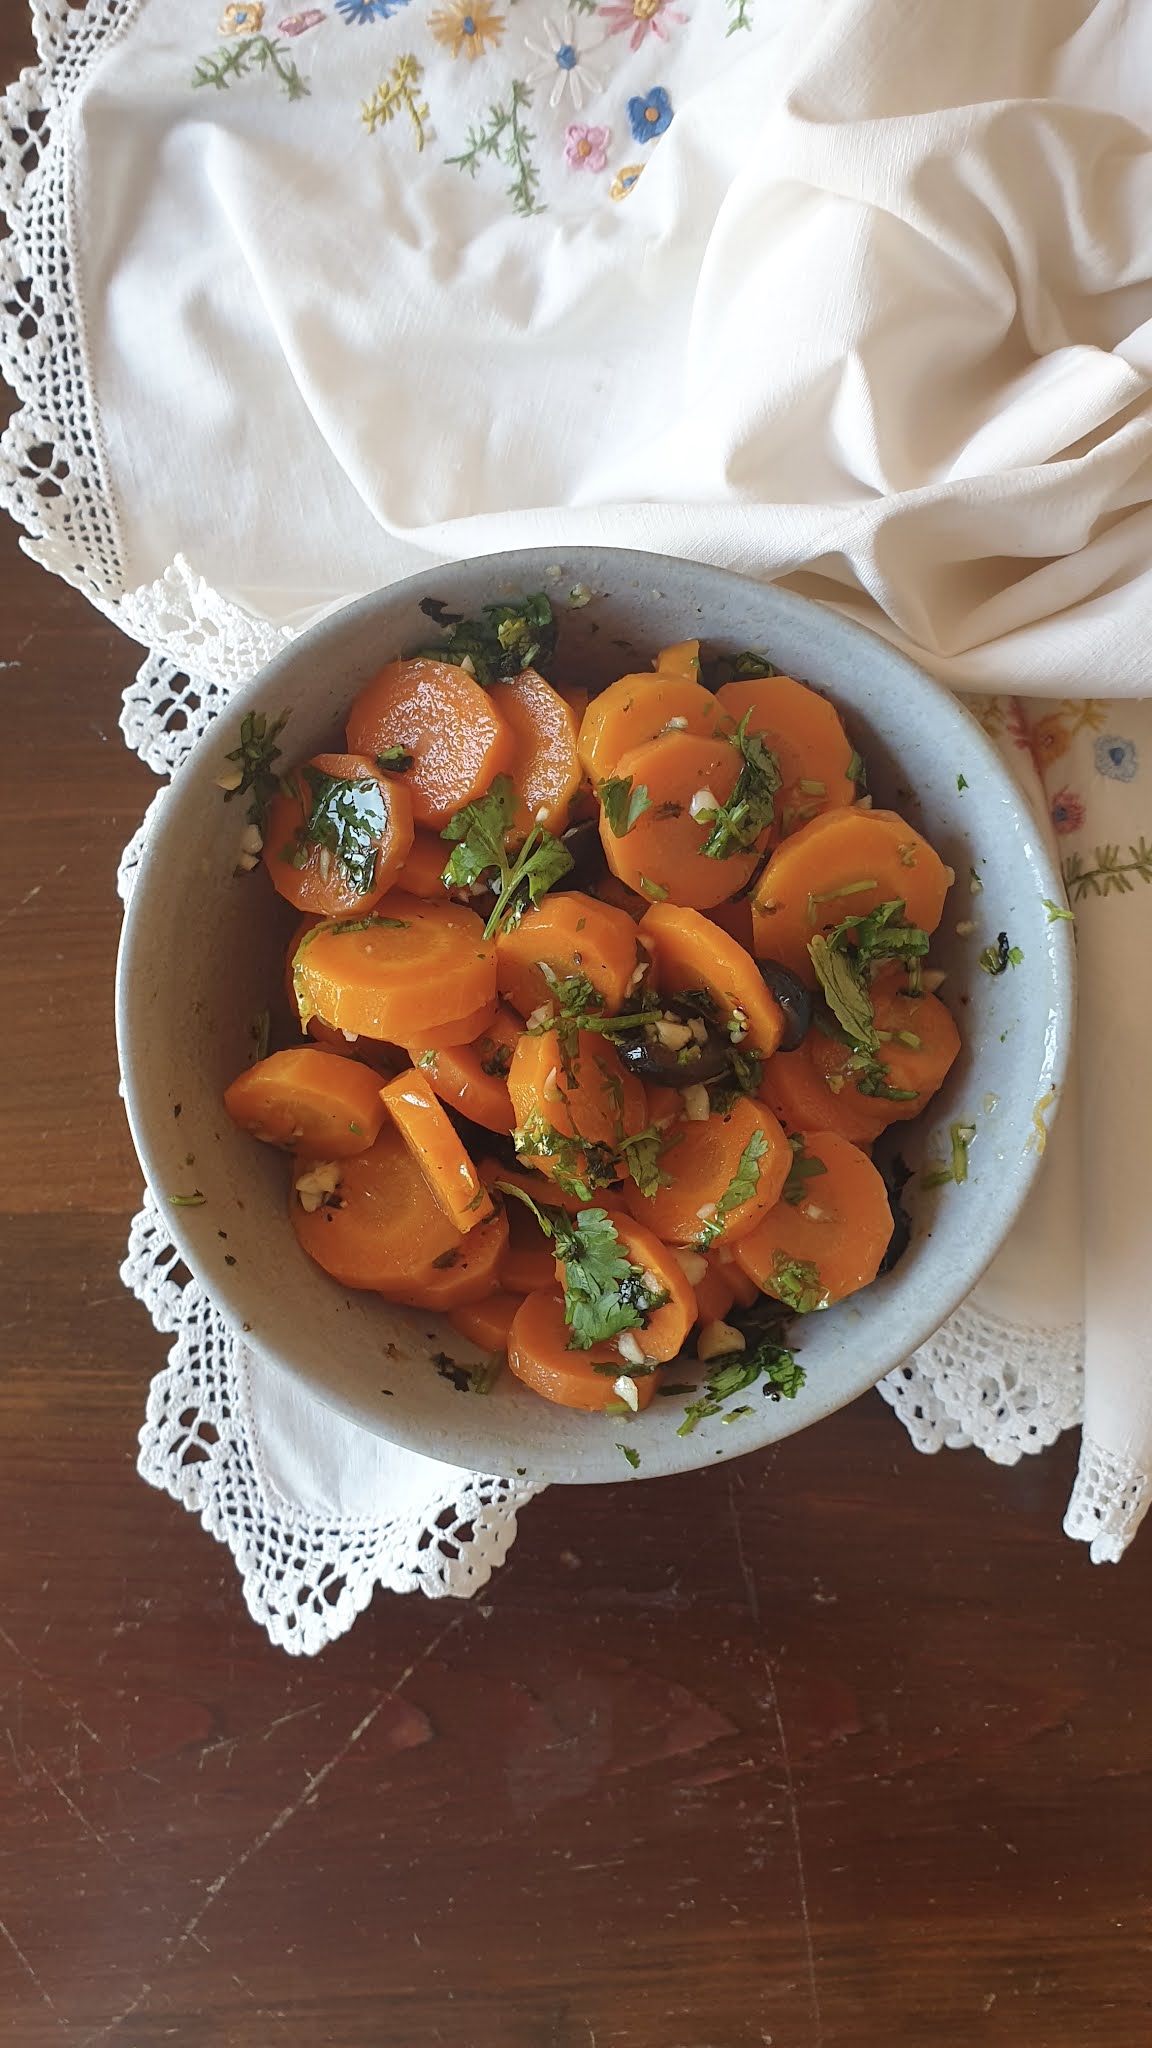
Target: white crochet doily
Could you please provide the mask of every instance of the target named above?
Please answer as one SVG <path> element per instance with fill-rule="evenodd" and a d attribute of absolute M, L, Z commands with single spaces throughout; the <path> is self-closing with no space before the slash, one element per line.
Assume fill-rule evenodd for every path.
<path fill-rule="evenodd" d="M 0 248 L 0 301 L 20 310 L 0 326 L 0 367 L 20 403 L 0 442 L 0 501 L 24 527 L 28 552 L 77 588 L 149 653 L 125 697 L 121 725 L 128 744 L 160 775 L 170 775 L 229 695 L 292 637 L 223 601 L 180 556 L 155 584 L 124 592 L 117 521 L 85 369 L 84 309 L 69 252 L 69 172 L 60 118 L 92 61 L 130 24 L 140 0 L 31 0 L 40 64 L 25 71 L 0 102 L 0 196 L 11 232 Z M 156 1206 L 148 1198 L 132 1229 L 123 1277 L 175 1344 L 150 1393 L 139 1461 L 140 1474 L 196 1512 L 238 1561 L 250 1610 L 275 1640 L 293 1651 L 314 1651 L 347 1628 L 378 1586 L 466 1596 L 483 1583 L 515 1537 L 515 1511 L 532 1490 L 466 1474 L 416 1514 L 352 1518 L 316 1515 L 281 1494 L 263 1465 L 248 1355 L 194 1281 L 174 1278 L 176 1258 Z M 920 1451 L 975 1445 L 1000 1464 L 1041 1449 L 1081 1418 L 1081 1332 L 1042 1333 L 990 1320 L 970 1304 L 880 1387 Z M 1118 1557 L 1146 1507 L 1147 1481 L 1087 1444 L 1065 1527 L 1101 1559 Z M 161 791 L 120 864 L 120 893 L 127 895 Z"/>

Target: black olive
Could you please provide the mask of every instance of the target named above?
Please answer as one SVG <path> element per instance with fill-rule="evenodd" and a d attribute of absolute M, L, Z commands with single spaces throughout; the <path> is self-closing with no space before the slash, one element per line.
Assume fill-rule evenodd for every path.
<path fill-rule="evenodd" d="M 714 1081 L 729 1075 L 729 1044 L 721 1036 L 710 1031 L 704 1045 L 692 1042 L 679 1053 L 662 1045 L 659 1040 L 642 1032 L 615 1037 L 614 1042 L 623 1064 L 642 1079 L 681 1089 L 703 1082 Z"/>
<path fill-rule="evenodd" d="M 606 870 L 606 863 L 597 819 L 586 819 L 571 826 L 562 834 L 561 843 L 573 860 L 573 867 L 553 886 L 560 890 L 572 889 L 587 890 L 601 879 Z"/>
<path fill-rule="evenodd" d="M 783 1013 L 784 1029 L 778 1050 L 785 1052 L 796 1050 L 805 1038 L 811 1026 L 813 1010 L 813 997 L 811 992 L 793 972 L 781 964 L 769 959 L 760 959 L 757 963 L 764 982 Z"/>
<path fill-rule="evenodd" d="M 878 1270 L 878 1278 L 890 1272 L 907 1251 L 911 1239 L 912 1227 L 911 1218 L 903 1200 L 904 1191 L 913 1174 L 901 1155 L 897 1154 L 886 1162 L 876 1161 L 884 1181 L 893 1221 L 893 1231 Z"/>

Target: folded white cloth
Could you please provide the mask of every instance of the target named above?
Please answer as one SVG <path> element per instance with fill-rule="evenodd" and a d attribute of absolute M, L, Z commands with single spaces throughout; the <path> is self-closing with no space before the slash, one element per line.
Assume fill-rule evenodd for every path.
<path fill-rule="evenodd" d="M 23 400 L 0 453 L 0 493 L 29 529 L 32 550 L 154 651 L 126 710 L 126 730 L 155 766 L 172 765 L 194 727 L 291 632 L 333 606 L 418 565 L 528 542 L 639 544 L 780 578 L 882 630 L 957 688 L 1046 700 L 986 709 L 1068 856 L 1085 973 L 1080 1171 L 1075 1106 L 1066 1106 L 1039 1194 L 975 1303 L 889 1394 L 921 1443 L 977 1441 L 996 1456 L 1040 1446 L 1079 1412 L 1077 1325 L 1086 1300 L 1089 1440 L 1069 1526 L 1115 1556 L 1147 1505 L 1152 1435 L 1147 1369 L 1148 1263 L 1141 1255 L 1152 1109 L 1138 1082 L 1152 878 L 1138 758 L 1152 746 L 1147 706 L 1097 701 L 1143 694 L 1152 551 L 1152 164 L 1146 104 L 1152 17 L 1117 0 L 971 0 L 960 15 L 942 0 L 581 0 L 566 14 L 542 0 L 443 0 L 423 13 L 402 0 L 341 0 L 315 9 L 178 0 L 32 0 L 44 62 L 5 101 L 6 299 L 29 309 L 6 329 L 4 368 Z M 291 1484 L 340 1522 L 348 1448 L 293 1412 L 290 1440 L 316 1447 Z"/>

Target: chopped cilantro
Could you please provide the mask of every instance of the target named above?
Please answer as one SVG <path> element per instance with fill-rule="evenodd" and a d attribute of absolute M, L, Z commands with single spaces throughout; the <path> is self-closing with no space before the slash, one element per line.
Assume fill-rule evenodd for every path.
<path fill-rule="evenodd" d="M 794 1137 L 789 1140 L 793 1153 L 793 1160 L 782 1190 L 782 1199 L 793 1206 L 799 1205 L 805 1198 L 808 1192 L 808 1181 L 812 1178 L 825 1174 L 827 1170 L 825 1162 L 805 1154 L 802 1137 Z"/>
<path fill-rule="evenodd" d="M 857 750 L 853 750 L 846 773 L 846 778 L 855 783 L 861 791 L 867 792 L 867 778 L 866 767 L 862 756 Z"/>
<path fill-rule="evenodd" d="M 375 881 L 379 845 L 388 825 L 388 803 L 380 783 L 371 777 L 351 778 L 334 777 L 307 765 L 302 772 L 312 799 L 306 817 L 283 852 L 298 869 L 308 864 L 314 848 L 319 848 L 323 867 L 325 854 L 336 863 L 350 887 L 359 894 L 368 894 Z M 298 777 L 293 785 L 295 793 L 307 802 Z"/>
<path fill-rule="evenodd" d="M 670 892 L 666 886 L 655 881 L 641 873 L 639 879 L 641 892 L 652 901 L 659 902 L 666 901 Z"/>
<path fill-rule="evenodd" d="M 724 1235 L 727 1216 L 754 1197 L 759 1183 L 760 1161 L 770 1144 L 764 1132 L 758 1129 L 753 1131 L 741 1154 L 734 1175 L 717 1202 L 713 1216 L 703 1224 L 696 1242 L 697 1250 L 705 1251 Z"/>
<path fill-rule="evenodd" d="M 1047 922 L 1051 924 L 1063 921 L 1075 922 L 1075 914 L 1071 909 L 1059 905 L 1045 898 L 1042 903 L 1048 914 Z"/>
<path fill-rule="evenodd" d="M 639 1468 L 641 1461 L 639 1453 L 632 1447 L 618 1441 L 615 1446 L 622 1454 L 630 1466 L 634 1470 Z"/>
<path fill-rule="evenodd" d="M 775 1399 L 794 1399 L 804 1384 L 806 1375 L 790 1350 L 770 1333 L 745 1352 L 729 1359 L 706 1378 L 703 1397 L 689 1405 L 677 1434 L 685 1437 L 691 1435 L 702 1421 L 721 1413 L 724 1401 L 762 1381 L 764 1393 Z M 690 1390 L 666 1388 L 665 1392 Z M 749 1410 L 744 1408 L 736 1412 L 746 1414 Z"/>
<path fill-rule="evenodd" d="M 621 1142 L 621 1157 L 641 1195 L 655 1195 L 661 1187 L 669 1184 L 671 1177 L 660 1168 L 661 1152 L 669 1147 L 667 1136 L 653 1125 L 638 1134 L 624 1137 Z"/>
<path fill-rule="evenodd" d="M 949 1164 L 929 1168 L 922 1177 L 921 1184 L 927 1191 L 948 1183 L 962 1184 L 968 1179 L 968 1149 L 976 1134 L 976 1126 L 970 1123 L 953 1123 L 950 1127 L 951 1155 Z"/>
<path fill-rule="evenodd" d="M 248 713 L 241 722 L 238 747 L 227 754 L 226 760 L 233 765 L 239 778 L 234 789 L 225 789 L 225 802 L 239 795 L 250 795 L 247 817 L 263 834 L 269 805 L 281 786 L 274 764 L 282 751 L 275 743 L 287 720 L 286 712 L 270 723 L 264 714 Z"/>
<path fill-rule="evenodd" d="M 514 821 L 518 799 L 511 777 L 498 776 L 487 795 L 460 809 L 440 835 L 454 847 L 442 874 L 446 887 L 469 887 L 491 872 L 497 900 L 485 927 L 486 939 L 502 928 L 513 928 L 527 907 L 537 905 L 547 891 L 573 867 L 572 856 L 553 835 L 534 824 L 514 858 L 510 858 L 504 840 Z"/>
<path fill-rule="evenodd" d="M 958 773 L 956 780 L 956 784 L 958 792 L 962 792 L 969 787 L 967 780 L 963 773 Z"/>
<path fill-rule="evenodd" d="M 206 1198 L 203 1193 L 197 1189 L 192 1194 L 175 1194 L 168 1197 L 169 1205 L 177 1207 L 192 1207 L 204 1205 Z"/>
<path fill-rule="evenodd" d="M 741 754 L 742 764 L 730 798 L 712 813 L 704 811 L 699 822 L 711 822 L 711 829 L 700 851 L 706 858 L 721 859 L 750 851 L 775 817 L 775 796 L 781 784 L 779 763 L 760 735 L 748 731 L 750 711 L 743 716 L 734 734 L 723 735 Z"/>
<path fill-rule="evenodd" d="M 612 777 L 598 783 L 597 793 L 612 833 L 617 838 L 626 836 L 646 810 L 653 807 L 645 785 L 633 786 L 632 778 Z"/>
<path fill-rule="evenodd" d="M 447 627 L 446 641 L 437 647 L 419 650 L 423 656 L 465 667 L 485 687 L 502 678 L 514 677 L 530 667 L 546 677 L 553 661 L 557 632 L 552 606 L 546 594 L 536 593 L 512 603 L 484 605 L 480 619 L 452 619 L 443 613 L 437 622 Z"/>
<path fill-rule="evenodd" d="M 400 746 L 391 746 L 375 756 L 376 763 L 382 772 L 400 774 L 405 773 L 413 767 L 415 756 Z"/>
<path fill-rule="evenodd" d="M 929 945 L 928 935 L 918 927 L 903 922 L 904 902 L 897 899 L 884 902 L 865 915 L 844 917 L 827 935 L 814 934 L 808 948 L 827 1005 L 855 1057 L 848 1068 L 860 1093 L 891 1100 L 915 1100 L 916 1091 L 893 1089 L 887 1081 L 887 1071 L 877 1056 L 880 1042 L 876 1031 L 870 987 L 871 976 L 887 961 L 898 960 L 916 973 Z"/>
<path fill-rule="evenodd" d="M 565 1320 L 572 1333 L 569 1349 L 588 1350 L 629 1330 L 643 1328 L 649 1315 L 669 1299 L 665 1291 L 653 1292 L 645 1282 L 643 1270 L 628 1260 L 615 1227 L 604 1210 L 596 1207 L 581 1209 L 574 1221 L 561 1209 L 542 1210 L 522 1191 L 518 1191 L 552 1239 L 557 1258 L 562 1264 Z"/>
<path fill-rule="evenodd" d="M 826 1305 L 826 1295 L 817 1266 L 810 1261 L 789 1258 L 778 1251 L 773 1262 L 770 1279 L 773 1293 L 797 1314 L 807 1314 Z"/>
<path fill-rule="evenodd" d="M 618 1176 L 618 1158 L 611 1146 L 602 1141 L 587 1141 L 559 1131 L 537 1112 L 511 1134 L 516 1152 L 548 1159 L 557 1185 L 581 1201 L 591 1201 L 598 1189 L 610 1185 Z"/>
<path fill-rule="evenodd" d="M 783 673 L 765 655 L 758 651 L 748 649 L 733 655 L 722 655 L 715 657 L 709 665 L 708 686 L 715 691 L 729 681 L 755 680 L 772 677 Z"/>
<path fill-rule="evenodd" d="M 1009 967 L 1015 968 L 1022 964 L 1024 956 L 1021 948 L 1010 945 L 1007 932 L 999 932 L 995 944 L 984 947 L 979 956 L 979 964 L 990 976 L 997 977 L 1006 972 Z"/>

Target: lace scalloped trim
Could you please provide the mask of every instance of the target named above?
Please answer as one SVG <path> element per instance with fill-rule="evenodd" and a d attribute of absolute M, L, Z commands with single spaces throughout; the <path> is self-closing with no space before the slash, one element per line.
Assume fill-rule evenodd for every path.
<path fill-rule="evenodd" d="M 1014 1324 L 984 1311 L 970 1301 L 961 1305 L 941 1328 L 903 1364 L 879 1383 L 879 1391 L 904 1424 L 916 1448 L 926 1453 L 975 1445 L 994 1463 L 1010 1465 L 1046 1447 L 1081 1420 L 1083 1409 L 1083 1330 L 1078 1324 L 1047 1331 Z"/>
<path fill-rule="evenodd" d="M 148 1310 L 157 1329 L 177 1336 L 166 1368 L 155 1377 L 149 1393 L 138 1461 L 140 1476 L 198 1515 L 207 1531 L 230 1549 L 241 1574 L 247 1609 L 275 1643 L 294 1654 L 314 1654 L 348 1629 L 379 1587 L 437 1597 L 469 1598 L 485 1584 L 516 1538 L 516 1513 L 540 1488 L 480 1474 L 462 1474 L 411 1513 L 396 1518 L 322 1517 L 282 1497 L 263 1470 L 249 1396 L 248 1353 L 194 1280 L 186 1279 L 157 1202 L 148 1194 L 132 1228 L 121 1278 Z"/>
<path fill-rule="evenodd" d="M 20 401 L 0 440 L 0 503 L 24 526 L 31 554 L 51 554 L 51 564 L 94 600 L 114 600 L 122 586 L 120 541 L 114 505 L 85 367 L 83 298 L 70 247 L 71 191 L 67 130 L 71 102 L 93 64 L 128 27 L 141 0 L 90 0 L 81 10 L 65 0 L 32 0 L 32 16 L 40 63 L 25 69 L 0 100 L 0 200 L 10 231 L 0 246 L 0 300 L 8 315 L 0 327 L 0 371 Z"/>
<path fill-rule="evenodd" d="M 1070 1538 L 1088 1543 L 1093 1563 L 1118 1562 L 1133 1539 L 1152 1502 L 1152 1477 L 1128 1458 L 1103 1446 L 1086 1433 L 1082 1441 L 1078 1471 L 1062 1527 Z"/>

